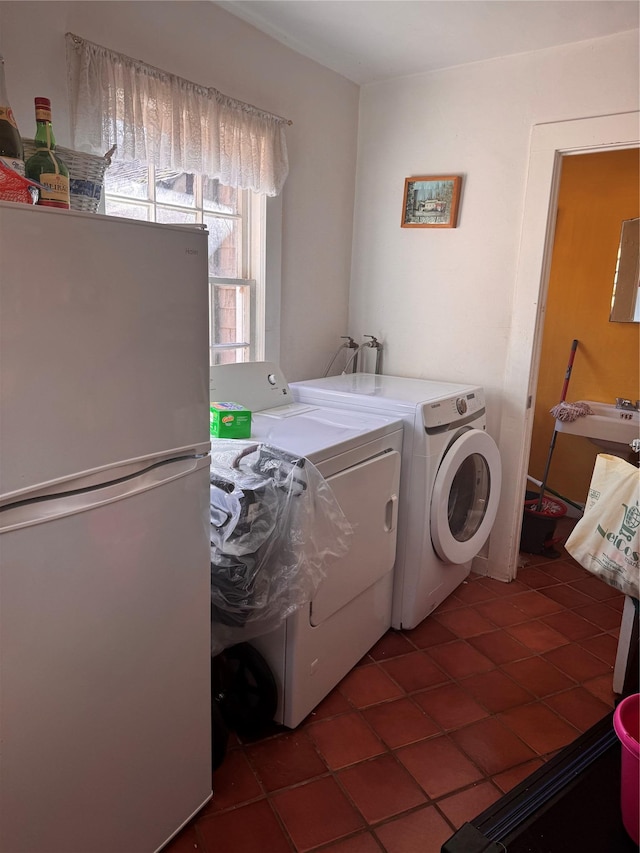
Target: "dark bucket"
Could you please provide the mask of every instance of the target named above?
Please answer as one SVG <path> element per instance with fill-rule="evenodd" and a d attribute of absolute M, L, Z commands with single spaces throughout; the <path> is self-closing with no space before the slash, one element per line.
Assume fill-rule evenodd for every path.
<path fill-rule="evenodd" d="M 553 546 L 556 540 L 555 533 L 557 521 L 567 513 L 567 506 L 560 501 L 544 496 L 540 512 L 537 507 L 540 494 L 527 491 L 525 497 L 520 543 L 520 550 L 527 553 L 543 555 L 547 555 L 553 551 Z"/>

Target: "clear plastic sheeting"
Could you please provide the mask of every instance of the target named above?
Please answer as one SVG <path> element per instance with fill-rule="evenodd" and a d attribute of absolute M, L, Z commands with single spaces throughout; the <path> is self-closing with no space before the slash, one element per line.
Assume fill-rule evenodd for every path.
<path fill-rule="evenodd" d="M 311 599 L 325 576 L 327 562 L 347 554 L 352 529 L 330 487 L 312 463 L 269 445 L 235 440 L 213 440 L 211 456 L 210 490 L 212 654 L 275 629 L 298 608 Z"/>

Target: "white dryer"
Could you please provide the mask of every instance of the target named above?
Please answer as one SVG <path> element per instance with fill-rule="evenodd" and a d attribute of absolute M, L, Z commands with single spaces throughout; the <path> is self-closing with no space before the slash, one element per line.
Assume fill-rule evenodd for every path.
<path fill-rule="evenodd" d="M 286 619 L 279 629 L 249 641 L 262 653 L 271 669 L 279 689 L 275 721 L 294 729 L 390 628 L 393 591 L 393 567 L 395 563 L 403 423 L 398 417 L 377 413 L 364 413 L 295 403 L 282 372 L 273 363 L 259 362 L 210 367 L 210 400 L 238 402 L 253 411 L 251 438 L 312 461 L 329 484 L 353 530 L 347 556 L 332 560 L 313 600 Z"/>
<path fill-rule="evenodd" d="M 468 576 L 473 558 L 485 544 L 495 519 L 501 488 L 501 462 L 497 446 L 486 430 L 484 389 L 477 386 L 399 377 L 359 373 L 291 383 L 290 387 L 295 399 L 304 403 L 340 407 L 355 411 L 401 417 L 404 423 L 398 539 L 392 618 L 393 628 L 414 628 Z"/>

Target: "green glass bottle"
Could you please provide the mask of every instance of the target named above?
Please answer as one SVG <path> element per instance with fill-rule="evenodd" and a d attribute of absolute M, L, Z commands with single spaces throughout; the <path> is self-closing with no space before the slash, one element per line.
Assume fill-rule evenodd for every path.
<path fill-rule="evenodd" d="M 52 127 L 50 99 L 41 97 L 35 97 L 36 133 L 35 137 L 36 151 L 27 161 L 25 165 L 25 171 L 26 177 L 39 183 L 41 186 L 38 204 L 44 206 L 70 209 L 69 175 L 67 166 L 55 151 L 56 143 Z"/>
<path fill-rule="evenodd" d="M 22 140 L 9 103 L 6 88 L 4 73 L 4 59 L 0 55 L 0 159 L 5 166 L 23 175 L 25 174 L 23 147 Z"/>

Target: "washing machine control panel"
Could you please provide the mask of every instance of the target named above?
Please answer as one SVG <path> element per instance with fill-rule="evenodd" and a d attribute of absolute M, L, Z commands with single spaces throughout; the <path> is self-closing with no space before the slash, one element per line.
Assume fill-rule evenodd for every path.
<path fill-rule="evenodd" d="M 422 404 L 422 419 L 426 429 L 434 429 L 451 425 L 470 419 L 478 418 L 484 413 L 485 403 L 485 397 L 483 389 L 478 387 L 469 389 L 462 393 L 440 400 L 433 401 Z"/>
<path fill-rule="evenodd" d="M 254 412 L 285 406 L 293 401 L 287 381 L 279 367 L 271 362 L 245 362 L 210 366 L 210 401 L 230 400 L 241 404 Z"/>

